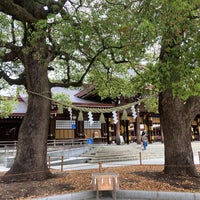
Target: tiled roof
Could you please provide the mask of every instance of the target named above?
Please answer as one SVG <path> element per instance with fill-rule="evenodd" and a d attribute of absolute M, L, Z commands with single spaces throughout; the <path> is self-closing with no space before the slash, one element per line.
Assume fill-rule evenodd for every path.
<path fill-rule="evenodd" d="M 78 97 L 75 95 L 81 91 L 79 90 L 74 90 L 66 88 L 56 87 L 51 89 L 52 93 L 61 93 L 68 94 L 72 103 L 72 105 L 77 106 L 83 107 L 98 108 L 109 108 L 114 106 L 111 104 L 109 104 L 98 102 L 87 100 Z M 28 98 L 29 97 L 25 96 L 22 95 L 18 98 L 19 102 L 16 108 L 11 116 L 12 117 L 23 117 L 27 110 Z"/>
<path fill-rule="evenodd" d="M 94 86 L 92 85 L 90 85 L 86 87 L 82 90 L 78 92 L 75 96 L 81 98 L 85 98 L 83 97 L 90 95 L 93 91 L 94 93 Z"/>

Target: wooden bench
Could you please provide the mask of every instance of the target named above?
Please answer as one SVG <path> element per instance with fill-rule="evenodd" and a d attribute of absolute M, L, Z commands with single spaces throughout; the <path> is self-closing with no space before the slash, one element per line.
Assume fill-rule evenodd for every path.
<path fill-rule="evenodd" d="M 96 189 L 96 199 L 99 200 L 99 191 L 112 191 L 112 196 L 114 200 L 116 200 L 116 190 L 119 189 L 119 183 L 118 176 L 120 176 L 116 173 L 94 173 L 93 175 L 92 173 L 93 183 L 93 187 L 95 191 Z"/>

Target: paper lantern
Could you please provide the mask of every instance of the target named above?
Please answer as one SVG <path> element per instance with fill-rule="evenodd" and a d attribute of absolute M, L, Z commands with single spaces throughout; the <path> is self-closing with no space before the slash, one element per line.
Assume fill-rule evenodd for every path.
<path fill-rule="evenodd" d="M 118 120 L 118 117 L 116 111 L 112 111 L 113 116 L 114 124 L 117 124 Z"/>
<path fill-rule="evenodd" d="M 127 112 L 128 111 L 124 110 L 122 116 L 122 118 L 120 119 L 124 120 L 128 120 Z"/>
<path fill-rule="evenodd" d="M 58 105 L 58 109 L 57 112 L 58 114 L 62 114 L 63 112 L 63 106 L 62 105 Z"/>
<path fill-rule="evenodd" d="M 100 123 L 104 124 L 102 123 L 106 123 L 104 116 L 104 114 L 102 112 L 99 119 Z"/>
<path fill-rule="evenodd" d="M 70 120 L 72 120 L 72 107 L 71 109 L 69 106 L 68 111 L 70 115 Z"/>
<path fill-rule="evenodd" d="M 135 108 L 135 106 L 132 106 L 131 109 L 133 118 L 136 119 L 137 118 L 137 114 Z"/>
<path fill-rule="evenodd" d="M 78 121 L 83 121 L 83 115 L 82 111 L 79 112 Z"/>
<path fill-rule="evenodd" d="M 92 113 L 90 112 L 88 112 L 88 116 L 90 125 L 92 125 L 94 123 Z"/>

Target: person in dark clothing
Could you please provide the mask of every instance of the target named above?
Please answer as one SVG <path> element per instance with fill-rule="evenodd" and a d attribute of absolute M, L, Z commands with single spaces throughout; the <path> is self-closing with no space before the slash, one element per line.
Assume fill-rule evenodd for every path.
<path fill-rule="evenodd" d="M 142 141 L 144 150 L 146 150 L 147 144 L 148 146 L 148 140 L 147 135 L 143 130 L 142 135 Z"/>

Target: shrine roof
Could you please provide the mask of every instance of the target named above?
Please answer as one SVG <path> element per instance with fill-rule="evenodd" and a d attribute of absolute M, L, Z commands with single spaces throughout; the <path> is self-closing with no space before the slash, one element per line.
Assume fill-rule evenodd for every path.
<path fill-rule="evenodd" d="M 52 93 L 57 94 L 57 93 L 61 93 L 68 94 L 70 99 L 72 103 L 72 105 L 79 107 L 83 107 L 98 108 L 109 108 L 113 107 L 113 104 L 105 103 L 94 101 L 88 100 L 81 98 L 80 98 L 75 95 L 81 91 L 81 90 L 65 88 L 57 87 L 55 87 L 51 89 Z M 13 117 L 22 116 L 26 113 L 27 109 L 28 101 L 28 96 L 26 95 L 20 95 L 18 98 L 18 104 L 13 112 L 14 113 L 10 116 Z"/>

